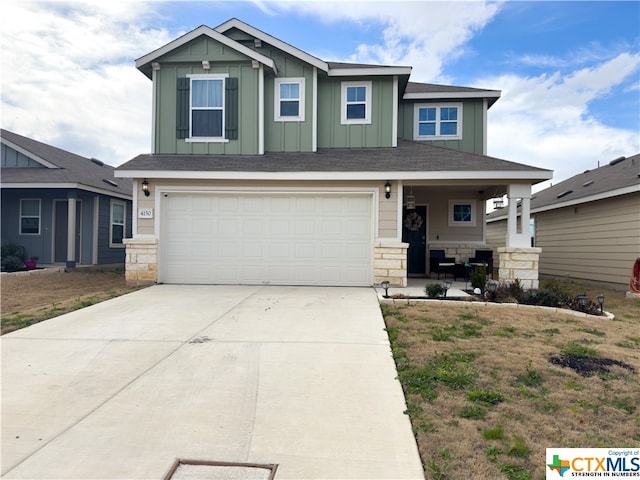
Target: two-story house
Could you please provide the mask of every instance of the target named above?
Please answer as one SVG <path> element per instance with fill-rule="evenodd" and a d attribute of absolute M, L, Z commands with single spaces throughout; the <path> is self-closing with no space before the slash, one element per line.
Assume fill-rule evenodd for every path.
<path fill-rule="evenodd" d="M 527 205 L 532 185 L 551 178 L 551 171 L 486 156 L 487 110 L 499 99 L 500 91 L 409 82 L 412 67 L 334 63 L 321 60 L 234 18 L 213 29 L 203 25 L 137 60 L 136 67 L 152 81 L 153 97 L 152 153 L 137 156 L 117 169 L 116 176 L 134 179 L 134 235 L 127 243 L 127 280 L 132 283 L 272 284 L 362 286 L 387 281 L 404 287 L 408 275 L 428 275 L 429 250 L 442 249 L 462 263 L 485 245 L 485 201 L 504 194 Z M 500 259 L 501 273 L 537 285 L 537 250 L 529 248 L 528 219 L 518 222 L 514 211 L 510 217 L 508 237 Z"/>

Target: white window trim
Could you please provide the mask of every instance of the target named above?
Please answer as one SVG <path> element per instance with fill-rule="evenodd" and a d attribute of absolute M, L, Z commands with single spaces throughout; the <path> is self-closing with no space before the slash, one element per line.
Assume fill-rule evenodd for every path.
<path fill-rule="evenodd" d="M 293 78 L 276 78 L 274 84 L 274 121 L 283 122 L 298 122 L 305 121 L 305 78 L 299 77 Z M 280 85 L 283 84 L 292 84 L 297 83 L 299 86 L 299 92 L 300 96 L 298 100 L 299 106 L 299 116 L 280 116 Z"/>
<path fill-rule="evenodd" d="M 468 199 L 470 200 L 449 200 L 448 215 L 448 226 L 453 227 L 476 227 L 477 209 L 476 200 Z M 454 205 L 471 205 L 471 219 L 469 222 L 455 221 L 454 218 Z"/>
<path fill-rule="evenodd" d="M 225 126 L 226 90 L 226 80 L 229 76 L 229 74 L 187 74 L 186 76 L 191 80 L 189 94 L 189 137 L 185 139 L 185 142 L 198 143 L 226 143 L 230 141 L 224 137 L 226 124 Z M 193 103 L 192 98 L 193 87 L 192 80 L 223 80 L 222 99 L 222 136 L 218 137 L 194 137 L 192 134 L 192 107 Z"/>
<path fill-rule="evenodd" d="M 111 199 L 109 206 L 109 248 L 125 248 L 124 238 L 126 238 L 127 210 L 127 206 L 126 202 Z M 122 206 L 124 211 L 123 224 L 123 243 L 114 243 L 113 240 L 113 205 L 118 205 Z"/>
<path fill-rule="evenodd" d="M 461 140 L 463 136 L 462 128 L 463 122 L 463 103 L 421 103 L 414 105 L 414 140 Z M 458 107 L 457 131 L 457 135 L 440 135 L 440 108 L 454 107 Z M 432 136 L 428 135 L 419 135 L 419 108 L 436 108 L 436 134 Z"/>
<path fill-rule="evenodd" d="M 345 125 L 356 124 L 371 124 L 372 104 L 372 81 L 346 81 L 341 83 L 341 124 Z M 357 87 L 362 86 L 366 88 L 365 111 L 365 119 L 347 119 L 347 108 L 346 95 L 347 87 Z"/>
<path fill-rule="evenodd" d="M 37 236 L 41 235 L 42 211 L 42 203 L 41 199 L 37 198 L 21 198 L 19 203 L 20 207 L 19 218 L 19 234 L 26 236 Z M 24 233 L 22 230 L 22 218 L 36 218 L 32 216 L 23 215 L 22 210 L 23 206 L 22 201 L 38 201 L 38 233 Z"/>

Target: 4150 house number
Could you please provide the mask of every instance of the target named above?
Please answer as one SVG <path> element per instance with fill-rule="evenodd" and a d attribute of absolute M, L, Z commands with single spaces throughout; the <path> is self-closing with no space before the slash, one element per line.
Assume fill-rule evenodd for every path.
<path fill-rule="evenodd" d="M 151 208 L 143 208 L 138 210 L 138 218 L 146 218 L 148 219 L 153 218 L 153 209 Z"/>

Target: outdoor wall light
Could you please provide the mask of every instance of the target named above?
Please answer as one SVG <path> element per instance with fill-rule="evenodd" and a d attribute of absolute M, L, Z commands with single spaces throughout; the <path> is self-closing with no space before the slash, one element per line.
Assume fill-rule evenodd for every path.
<path fill-rule="evenodd" d="M 385 188 L 385 196 L 388 200 L 390 198 L 391 194 L 391 184 L 388 180 L 384 186 Z"/>
<path fill-rule="evenodd" d="M 142 189 L 144 193 L 144 194 L 147 198 L 150 194 L 149 187 L 149 183 L 147 179 L 144 179 L 143 183 L 142 181 Z"/>
<path fill-rule="evenodd" d="M 601 313 L 603 313 L 603 309 L 604 299 L 605 298 L 604 294 L 601 293 L 596 296 L 596 298 L 599 304 Z"/>
<path fill-rule="evenodd" d="M 209 70 L 210 68 L 210 62 L 207 60 L 203 60 L 202 63 L 202 68 L 205 70 Z"/>
<path fill-rule="evenodd" d="M 390 282 L 386 280 L 381 282 L 381 286 L 385 291 L 384 298 L 388 298 L 388 290 L 390 286 Z"/>

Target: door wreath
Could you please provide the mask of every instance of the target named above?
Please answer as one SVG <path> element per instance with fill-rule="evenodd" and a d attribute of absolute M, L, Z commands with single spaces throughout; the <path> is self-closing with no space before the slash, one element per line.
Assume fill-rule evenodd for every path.
<path fill-rule="evenodd" d="M 407 214 L 404 220 L 404 225 L 407 230 L 412 231 L 418 231 L 421 227 L 423 223 L 423 218 L 416 212 L 414 211 Z"/>

